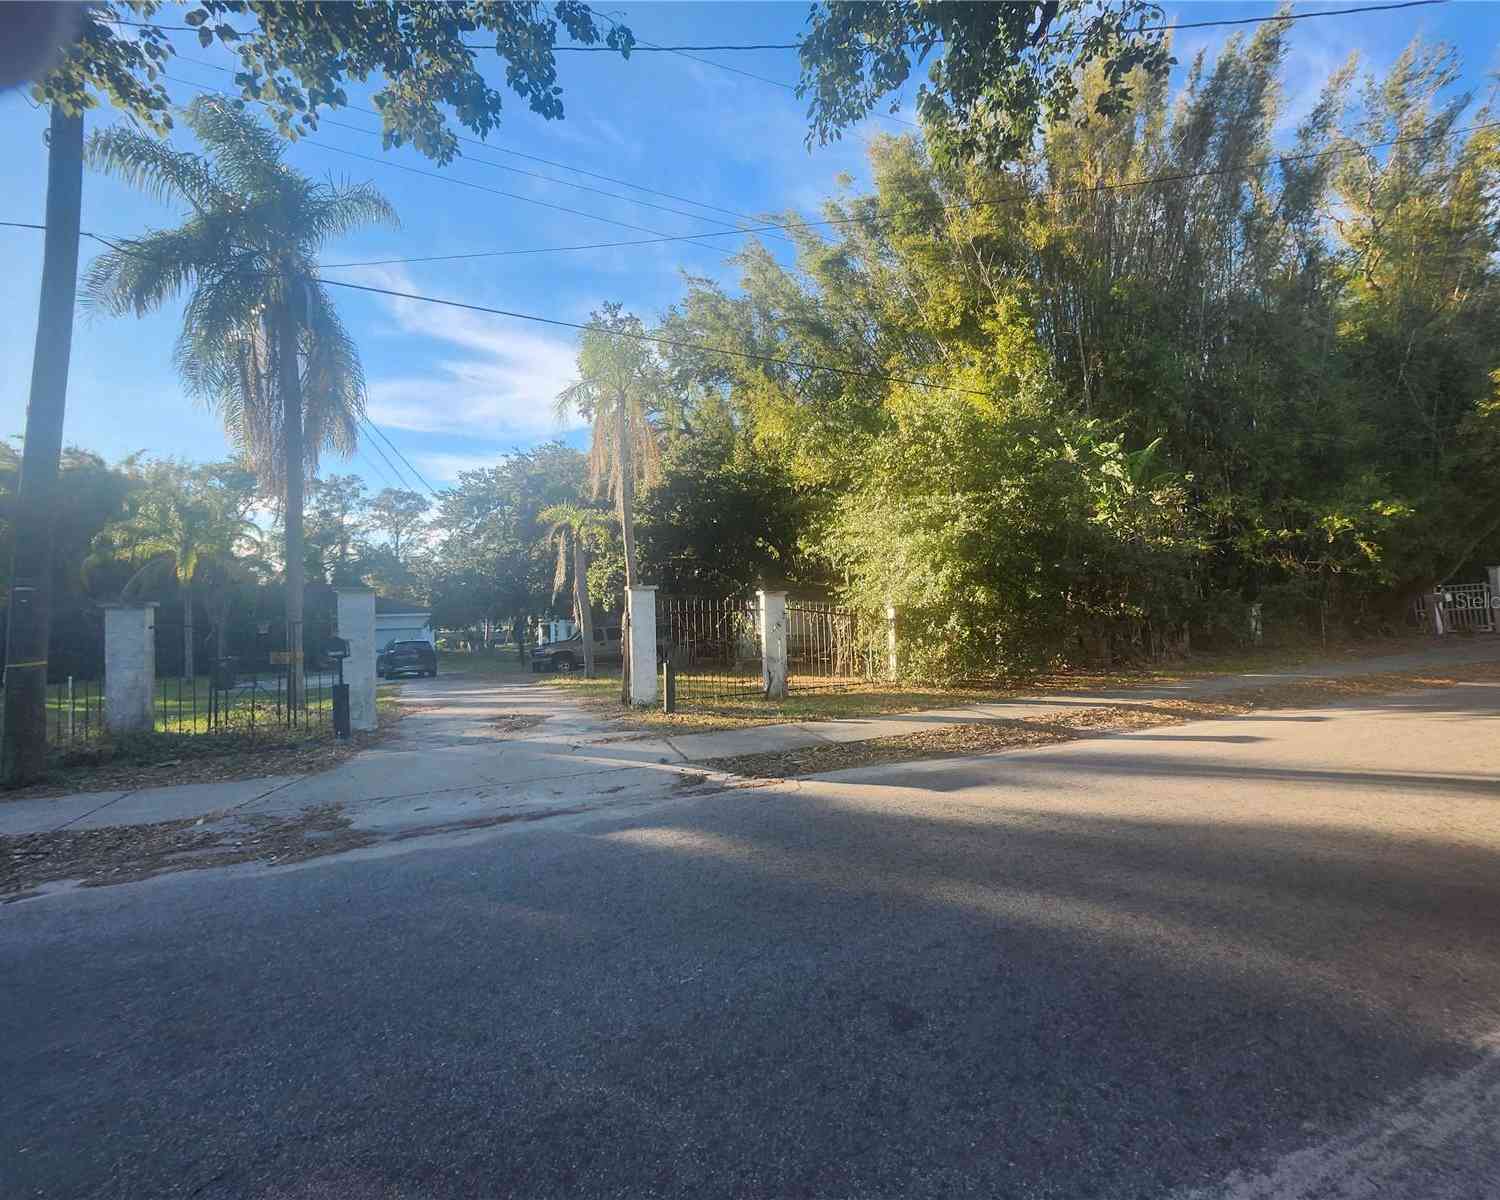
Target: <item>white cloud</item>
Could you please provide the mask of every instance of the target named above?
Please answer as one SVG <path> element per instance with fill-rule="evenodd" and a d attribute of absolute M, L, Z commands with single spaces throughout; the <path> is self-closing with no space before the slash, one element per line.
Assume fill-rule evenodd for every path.
<path fill-rule="evenodd" d="M 551 435 L 579 425 L 575 414 L 560 423 L 554 411 L 555 398 L 575 377 L 574 340 L 519 327 L 513 320 L 397 298 L 381 299 L 401 335 L 421 338 L 447 346 L 450 352 L 425 363 L 421 373 L 374 378 L 368 385 L 369 414 L 377 424 L 419 432 L 459 434 L 490 441 Z M 418 291 L 403 273 L 385 271 L 373 274 L 378 285 L 405 291 Z"/>

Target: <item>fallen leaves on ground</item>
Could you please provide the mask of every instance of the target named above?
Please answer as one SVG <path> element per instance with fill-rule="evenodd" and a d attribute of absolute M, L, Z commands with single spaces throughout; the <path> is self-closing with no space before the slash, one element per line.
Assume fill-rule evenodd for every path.
<path fill-rule="evenodd" d="M 212 783 L 275 775 L 308 775 L 328 770 L 383 740 L 400 719 L 414 711 L 415 707 L 383 702 L 379 707 L 379 729 L 354 733 L 348 741 L 334 738 L 331 728 L 317 731 L 278 730 L 250 736 L 240 733 L 218 734 L 148 734 L 134 737 L 125 745 L 105 741 L 62 758 L 41 782 L 21 788 L 0 790 L 0 802 L 99 791 L 133 791 L 184 784 Z"/>
<path fill-rule="evenodd" d="M 1466 682 L 1500 682 L 1500 663 L 1483 663 L 1436 671 L 1392 672 L 1337 678 L 1311 678 L 1237 690 L 1212 699 L 1167 699 L 1097 706 L 1024 718 L 968 721 L 907 734 L 842 743 L 822 743 L 789 751 L 763 752 L 706 760 L 702 765 L 714 771 L 750 778 L 789 778 L 882 764 L 944 757 L 977 755 L 1062 742 L 1093 735 L 1253 714 L 1261 710 L 1318 706 L 1418 689 L 1447 687 Z"/>
<path fill-rule="evenodd" d="M 255 861 L 281 865 L 371 844 L 373 835 L 354 831 L 336 804 L 311 808 L 296 817 L 244 816 L 232 822 L 216 822 L 206 817 L 139 825 L 56 831 L 0 837 L 0 895 L 24 894 L 49 881 L 78 880 L 84 886 L 104 886 L 137 880 L 168 872 Z"/>
<path fill-rule="evenodd" d="M 521 732 L 540 725 L 548 718 L 544 715 L 521 713 L 501 713 L 487 719 L 487 723 L 500 733 L 510 733 Z"/>

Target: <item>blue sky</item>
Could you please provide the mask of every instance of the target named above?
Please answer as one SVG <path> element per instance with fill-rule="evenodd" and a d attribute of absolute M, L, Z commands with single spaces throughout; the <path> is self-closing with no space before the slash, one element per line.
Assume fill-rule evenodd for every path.
<path fill-rule="evenodd" d="M 329 248 L 328 262 L 554 246 L 651 236 L 609 221 L 669 235 L 723 230 L 726 214 L 578 174 L 571 166 L 741 213 L 796 210 L 812 216 L 842 172 L 866 180 L 861 134 L 907 128 L 878 118 L 839 145 L 806 150 L 803 106 L 789 90 L 670 54 L 640 54 L 627 63 L 603 54 L 560 55 L 567 118 L 544 122 L 509 94 L 502 129 L 448 168 L 437 168 L 411 151 L 383 153 L 375 136 L 333 126 L 289 148 L 288 160 L 308 173 L 370 180 L 391 199 L 403 219 L 400 231 L 364 231 Z M 561 433 L 581 445 L 583 433 L 557 425 L 551 399 L 571 378 L 573 342 L 567 331 L 437 307 L 344 293 L 341 308 L 361 347 L 370 388 L 370 414 L 429 480 L 440 487 L 462 470 Z M 719 237 L 720 251 L 688 243 L 330 271 L 329 276 L 579 321 L 605 300 L 617 300 L 649 320 L 681 294 L 681 271 L 733 279 L 724 257 L 739 238 Z M 65 439 L 115 459 L 137 450 L 209 460 L 227 453 L 218 421 L 185 398 L 169 361 L 181 311 L 176 306 L 144 320 L 81 313 L 75 337 Z M 1326 75 L 1354 49 L 1380 68 L 1416 33 L 1458 45 L 1475 90 L 1500 66 L 1500 3 L 1458 0 L 1438 7 L 1299 22 L 1291 33 L 1286 125 L 1306 111 Z M 806 4 L 635 4 L 613 9 L 642 40 L 659 43 L 792 41 L 803 27 Z M 41 234 L 0 229 L 14 318 L 0 329 L 0 436 L 23 429 L 41 259 Z M 41 221 L 45 187 L 44 114 L 14 93 L 0 99 L 0 153 L 12 166 L 0 219 Z M 89 174 L 84 187 L 84 229 L 126 235 L 173 220 L 173 212 L 108 179 Z M 701 56 L 789 84 L 797 78 L 795 53 L 770 51 Z M 213 87 L 224 87 L 224 74 L 190 60 L 229 62 L 183 33 L 172 75 Z M 1202 3 L 1168 5 L 1169 18 L 1190 21 L 1267 15 L 1273 4 Z M 366 447 L 351 461 L 327 460 L 323 471 L 354 471 L 376 489 L 394 482 L 392 468 Z M 1179 34 L 1175 54 L 1185 63 L 1200 46 L 1215 47 L 1233 30 L 1213 29 Z M 682 210 L 669 212 L 523 175 L 508 166 Z M 568 214 L 480 189 L 495 188 L 595 215 Z M 335 118 L 368 129 L 379 128 L 373 116 L 346 111 Z M 174 82 L 173 97 L 185 102 L 197 92 Z M 397 164 L 440 173 L 442 180 L 398 169 Z M 1345 7 L 1332 0 L 1298 10 Z M 518 155 L 538 156 L 567 166 L 546 165 Z M 337 151 L 380 158 L 375 164 Z"/>

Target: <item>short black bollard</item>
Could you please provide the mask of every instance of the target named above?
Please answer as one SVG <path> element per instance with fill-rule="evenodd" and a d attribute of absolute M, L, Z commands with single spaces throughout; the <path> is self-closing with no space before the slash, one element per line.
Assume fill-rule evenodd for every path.
<path fill-rule="evenodd" d="M 675 667 L 670 660 L 662 662 L 662 690 L 663 710 L 666 714 L 676 712 L 676 674 Z"/>
<path fill-rule="evenodd" d="M 351 735 L 350 700 L 349 684 L 339 683 L 332 686 L 332 703 L 333 727 L 336 738 L 348 739 Z"/>

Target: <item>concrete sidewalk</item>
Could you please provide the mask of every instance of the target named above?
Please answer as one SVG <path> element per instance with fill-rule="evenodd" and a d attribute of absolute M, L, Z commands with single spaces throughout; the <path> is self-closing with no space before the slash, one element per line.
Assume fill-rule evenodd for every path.
<path fill-rule="evenodd" d="M 0 835 L 100 828 L 196 818 L 233 824 L 250 818 L 297 816 L 314 806 L 339 804 L 357 829 L 394 835 L 652 802 L 712 783 L 694 764 L 717 758 L 895 736 L 964 723 L 1046 716 L 1104 704 L 1148 705 L 1165 698 L 1208 698 L 1243 688 L 1312 677 L 1347 676 L 1500 660 L 1500 637 L 1439 643 L 1419 653 L 1312 664 L 1294 672 L 1229 674 L 1178 685 L 1042 695 L 905 714 L 756 726 L 711 733 L 625 739 L 580 707 L 561 689 L 528 683 L 511 684 L 455 675 L 407 685 L 402 699 L 420 707 L 401 722 L 394 739 L 324 773 L 169 787 L 0 802 Z M 532 727 L 510 733 L 500 726 L 529 723 Z"/>
<path fill-rule="evenodd" d="M 788 751 L 824 743 L 844 743 L 927 731 L 940 726 L 1037 717 L 1104 705 L 1147 705 L 1163 699 L 1207 699 L 1248 688 L 1315 678 L 1335 678 L 1436 668 L 1474 662 L 1500 661 L 1500 637 L 1435 643 L 1431 649 L 1413 653 L 1312 663 L 1294 671 L 1236 673 L 1187 682 L 1146 687 L 1051 693 L 912 713 L 769 725 L 674 737 L 656 743 L 692 762 L 751 753 Z"/>

